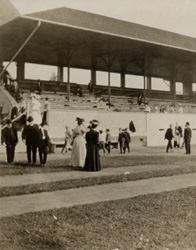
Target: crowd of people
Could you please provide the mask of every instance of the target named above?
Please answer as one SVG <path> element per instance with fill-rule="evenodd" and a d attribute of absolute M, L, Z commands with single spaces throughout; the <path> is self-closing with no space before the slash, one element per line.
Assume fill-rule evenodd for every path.
<path fill-rule="evenodd" d="M 106 129 L 105 137 L 102 130 L 98 130 L 96 129 L 99 124 L 98 120 L 92 120 L 86 128 L 83 118 L 76 118 L 77 126 L 71 131 L 68 126 L 65 126 L 65 142 L 61 151 L 61 153 L 71 151 L 71 166 L 76 169 L 83 169 L 87 171 L 101 171 L 100 153 L 101 149 L 105 155 L 106 151 L 109 155 L 112 148 L 112 137 L 109 129 Z M 26 144 L 27 162 L 29 165 L 33 165 L 37 164 L 37 151 L 39 152 L 39 156 L 40 166 L 45 166 L 47 159 L 47 155 L 49 151 L 50 141 L 48 130 L 48 125 L 47 121 L 43 118 L 39 126 L 38 121 L 33 116 L 29 116 L 27 120 L 27 125 L 25 125 L 22 131 L 22 142 Z M 8 119 L 6 128 L 3 129 L 2 134 L 2 144 L 6 146 L 7 160 L 8 163 L 13 163 L 14 159 L 15 152 L 15 148 L 18 142 L 18 136 L 15 127 L 10 119 Z M 118 142 L 120 146 L 120 153 L 126 153 L 126 149 L 130 153 L 130 144 L 131 138 L 127 128 L 123 129 L 119 128 Z"/>
<path fill-rule="evenodd" d="M 176 148 L 178 152 L 179 148 L 183 148 L 185 145 L 185 154 L 190 154 L 191 152 L 191 141 L 192 133 L 189 122 L 186 122 L 184 130 L 184 135 L 183 132 L 182 127 L 178 125 L 178 123 L 175 124 L 174 131 L 171 123 L 165 134 L 165 139 L 169 140 L 168 141 L 166 149 L 167 154 L 169 151 L 172 152 L 174 147 L 175 148 Z M 183 141 L 180 140 L 183 138 Z"/>

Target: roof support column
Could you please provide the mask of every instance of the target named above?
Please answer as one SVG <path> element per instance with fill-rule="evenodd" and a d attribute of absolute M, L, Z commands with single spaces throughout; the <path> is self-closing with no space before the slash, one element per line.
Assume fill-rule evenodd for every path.
<path fill-rule="evenodd" d="M 123 88 L 124 90 L 125 86 L 125 73 L 121 73 L 121 88 Z"/>
<path fill-rule="evenodd" d="M 108 74 L 108 98 L 109 106 L 110 108 L 111 94 L 111 72 L 109 69 Z"/>
<path fill-rule="evenodd" d="M 176 67 L 173 67 L 171 71 L 170 84 L 170 92 L 173 97 L 174 101 L 174 105 L 176 106 Z"/>
<path fill-rule="evenodd" d="M 69 102 L 70 100 L 70 64 L 68 64 L 67 69 L 67 98 Z"/>
<path fill-rule="evenodd" d="M 193 94 L 192 86 L 193 80 L 193 72 L 190 68 L 190 67 L 188 68 L 187 66 L 186 73 L 184 73 L 183 86 L 183 95 L 190 96 Z"/>
<path fill-rule="evenodd" d="M 25 75 L 25 65 L 24 61 L 18 61 L 17 64 L 17 81 L 20 83 L 24 81 Z"/>
<path fill-rule="evenodd" d="M 3 58 L 1 54 L 0 55 L 0 72 L 4 71 L 3 70 Z M 0 86 L 3 86 L 3 75 L 0 75 Z"/>
<path fill-rule="evenodd" d="M 59 82 L 63 82 L 64 77 L 63 70 L 63 66 L 58 66 L 57 69 L 57 81 Z"/>
<path fill-rule="evenodd" d="M 94 87 L 96 84 L 96 70 L 91 70 L 91 80 L 93 81 Z"/>

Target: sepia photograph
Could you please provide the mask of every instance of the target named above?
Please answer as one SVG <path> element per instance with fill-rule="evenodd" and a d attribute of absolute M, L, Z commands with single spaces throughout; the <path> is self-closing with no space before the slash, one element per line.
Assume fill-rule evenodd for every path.
<path fill-rule="evenodd" d="M 192 0 L 49 0 L 0 0 L 0 242 L 0 250 L 196 250 L 196 50 L 196 2 Z"/>

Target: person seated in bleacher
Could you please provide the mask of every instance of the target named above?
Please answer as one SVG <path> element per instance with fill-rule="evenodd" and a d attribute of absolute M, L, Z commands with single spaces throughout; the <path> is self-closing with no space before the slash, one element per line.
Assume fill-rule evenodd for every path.
<path fill-rule="evenodd" d="M 137 101 L 139 106 L 143 103 L 143 98 L 142 94 L 139 94 Z"/>
<path fill-rule="evenodd" d="M 40 96 L 42 94 L 43 86 L 42 81 L 41 83 L 40 79 L 38 79 L 37 86 L 37 91 Z"/>
<path fill-rule="evenodd" d="M 3 84 L 5 88 L 5 89 L 9 91 L 10 82 L 11 76 L 7 70 L 5 70 L 3 74 Z M 4 65 L 3 68 L 4 70 Z"/>
<path fill-rule="evenodd" d="M 94 89 L 94 83 L 92 79 L 91 79 L 88 85 L 89 94 L 92 94 Z"/>
<path fill-rule="evenodd" d="M 80 85 L 78 85 L 77 90 L 77 94 L 78 96 L 83 97 L 83 93 L 82 89 Z"/>
<path fill-rule="evenodd" d="M 151 109 L 148 102 L 147 103 L 146 101 L 145 106 L 144 112 L 148 112 L 147 113 L 151 112 Z"/>
<path fill-rule="evenodd" d="M 181 104 L 179 102 L 178 104 L 178 113 L 183 114 L 183 108 Z"/>

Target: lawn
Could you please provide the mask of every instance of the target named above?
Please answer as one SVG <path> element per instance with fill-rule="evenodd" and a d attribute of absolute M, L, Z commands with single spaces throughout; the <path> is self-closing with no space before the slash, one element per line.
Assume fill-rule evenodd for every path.
<path fill-rule="evenodd" d="M 115 249 L 124 250 L 196 250 L 196 202 L 196 188 L 189 188 L 182 190 L 157 194 L 146 195 L 124 200 L 106 202 L 74 207 L 65 209 L 58 209 L 35 213 L 31 213 L 18 216 L 3 218 L 0 221 L 0 249 L 3 250 L 66 250 L 111 250 Z"/>

